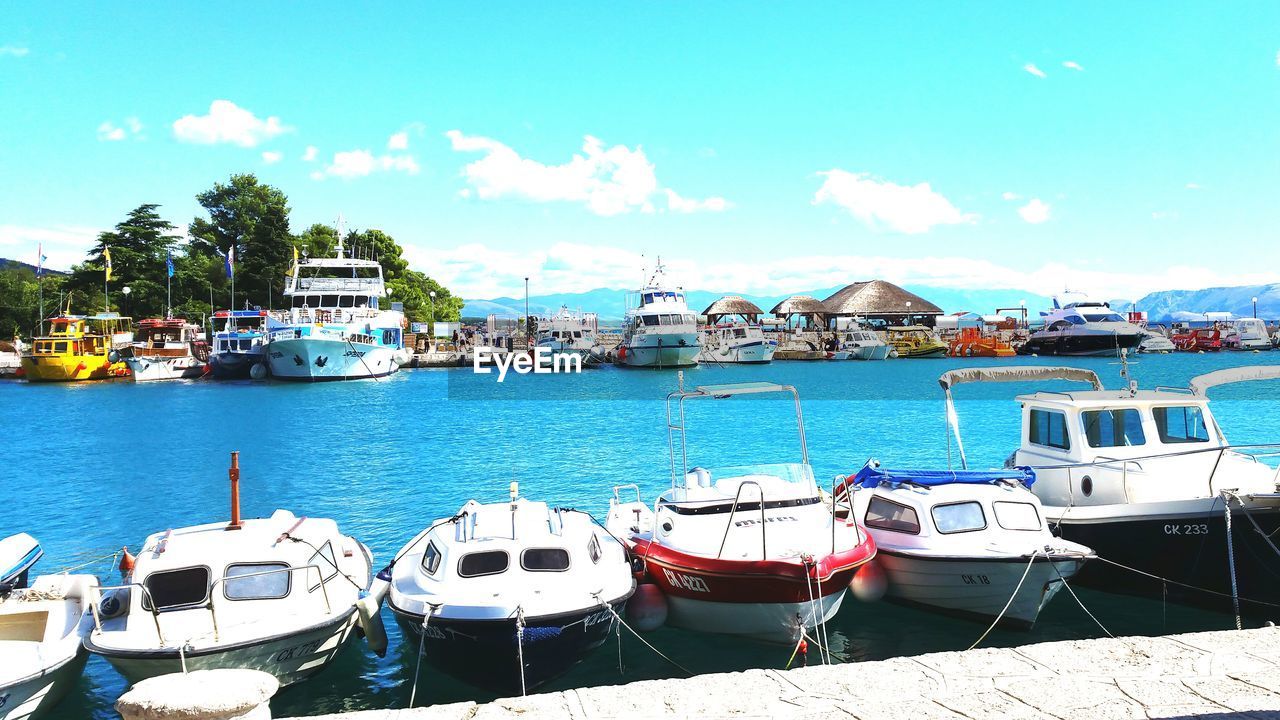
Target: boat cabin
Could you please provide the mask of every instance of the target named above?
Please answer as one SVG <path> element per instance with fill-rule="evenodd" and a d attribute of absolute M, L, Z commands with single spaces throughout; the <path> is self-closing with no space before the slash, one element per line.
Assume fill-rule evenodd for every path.
<path fill-rule="evenodd" d="M 132 348 L 135 355 L 157 357 L 184 357 L 192 352 L 193 345 L 204 345 L 199 327 L 181 318 L 169 318 L 167 319 L 145 319 L 140 322 Z"/>
<path fill-rule="evenodd" d="M 66 315 L 50 319 L 48 335 L 37 339 L 32 343 L 30 354 L 40 356 L 83 355 L 104 356 L 116 345 L 129 342 L 133 339 L 131 318 L 120 316 L 114 313 L 107 313 L 87 317 Z"/>

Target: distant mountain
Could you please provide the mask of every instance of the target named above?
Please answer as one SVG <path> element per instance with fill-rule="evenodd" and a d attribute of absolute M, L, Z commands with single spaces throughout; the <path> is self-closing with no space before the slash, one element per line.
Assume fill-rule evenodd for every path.
<path fill-rule="evenodd" d="M 1200 290 L 1168 290 L 1151 293 L 1139 300 L 1136 306 L 1138 310 L 1147 312 L 1150 321 L 1192 320 L 1204 312 L 1229 312 L 1241 317 L 1252 317 L 1254 312 L 1252 298 L 1258 297 L 1257 314 L 1259 318 L 1270 319 L 1280 318 L 1280 284 L 1209 288 Z M 1113 308 L 1124 311 L 1131 309 L 1128 302 L 1113 302 Z"/>
<path fill-rule="evenodd" d="M 0 258 L 0 270 L 8 270 L 13 269 L 26 270 L 34 275 L 37 269 L 36 266 L 20 261 Z M 44 272 L 49 275 L 66 275 L 66 272 L 51 269 L 46 267 Z"/>

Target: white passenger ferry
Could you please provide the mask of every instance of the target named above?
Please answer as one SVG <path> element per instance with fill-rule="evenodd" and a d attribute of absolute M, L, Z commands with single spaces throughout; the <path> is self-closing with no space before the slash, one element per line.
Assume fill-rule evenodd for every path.
<path fill-rule="evenodd" d="M 643 289 L 629 294 L 622 341 L 615 352 L 615 363 L 622 366 L 641 367 L 685 367 L 697 364 L 701 347 L 696 315 L 688 308 L 684 291 L 678 287 L 673 288 L 665 282 L 663 266 L 659 263 L 654 273 Z"/>

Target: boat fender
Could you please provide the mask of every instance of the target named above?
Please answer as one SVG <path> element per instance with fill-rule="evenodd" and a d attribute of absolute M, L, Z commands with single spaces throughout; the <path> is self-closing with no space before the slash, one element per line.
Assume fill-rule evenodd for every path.
<path fill-rule="evenodd" d="M 666 597 L 658 586 L 652 583 L 642 583 L 637 586 L 634 593 L 627 603 L 626 614 L 629 624 L 637 630 L 643 632 L 653 631 L 661 627 L 666 623 L 668 612 L 668 605 Z"/>
<path fill-rule="evenodd" d="M 389 583 L 380 579 L 375 579 L 370 588 L 369 592 L 359 599 L 356 604 L 359 626 L 371 651 L 381 658 L 385 656 L 388 645 L 387 636 L 380 612 L 382 602 L 389 589 Z"/>
<path fill-rule="evenodd" d="M 267 368 L 265 364 L 261 363 L 255 363 L 250 368 L 250 377 L 255 380 L 264 380 L 267 376 Z"/>
<path fill-rule="evenodd" d="M 103 619 L 110 619 L 122 616 L 127 612 L 129 605 L 130 590 L 126 587 L 105 591 L 98 603 L 98 616 Z"/>
<path fill-rule="evenodd" d="M 887 592 L 887 577 L 879 562 L 873 559 L 860 567 L 855 573 L 850 583 L 850 588 L 854 596 L 859 600 L 865 602 L 874 602 L 880 600 Z"/>
<path fill-rule="evenodd" d="M 132 573 L 137 559 L 128 550 L 127 545 L 121 548 L 121 555 L 118 567 L 122 577 L 126 577 Z"/>
<path fill-rule="evenodd" d="M 108 354 L 108 360 L 112 363 L 116 363 L 120 361 L 120 357 L 117 350 L 111 350 Z"/>

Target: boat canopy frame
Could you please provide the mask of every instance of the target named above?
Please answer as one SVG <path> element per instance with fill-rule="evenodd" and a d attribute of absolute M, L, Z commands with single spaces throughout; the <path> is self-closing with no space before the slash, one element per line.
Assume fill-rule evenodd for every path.
<path fill-rule="evenodd" d="M 1206 397 L 1207 391 L 1212 388 L 1217 386 L 1242 382 L 1280 379 L 1280 366 L 1244 366 L 1219 370 L 1197 376 L 1191 379 L 1189 383 L 1189 390 L 1195 396 Z"/>

